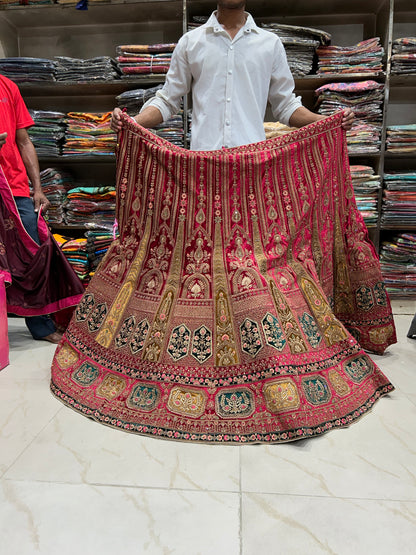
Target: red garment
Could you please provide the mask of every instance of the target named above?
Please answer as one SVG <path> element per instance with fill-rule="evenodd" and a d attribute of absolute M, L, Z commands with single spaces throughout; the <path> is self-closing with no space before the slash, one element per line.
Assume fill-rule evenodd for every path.
<path fill-rule="evenodd" d="M 25 167 L 15 140 L 17 130 L 26 128 L 35 124 L 28 111 L 16 84 L 4 76 L 0 75 L 0 133 L 7 132 L 7 137 L 6 142 L 0 150 L 0 164 L 2 168 L 14 196 L 30 197 L 28 178 Z"/>
<path fill-rule="evenodd" d="M 112 244 L 87 289 L 56 352 L 52 367 L 52 392 L 68 406 L 93 419 L 129 432 L 170 439 L 210 443 L 276 443 L 316 436 L 351 423 L 367 413 L 377 400 L 394 389 L 363 348 L 380 354 L 397 339 L 391 308 L 383 283 L 377 257 L 356 204 L 350 178 L 347 148 L 341 112 L 280 137 L 236 148 L 213 151 L 189 151 L 162 140 L 123 114 L 117 157 L 117 219 L 121 235 Z"/>

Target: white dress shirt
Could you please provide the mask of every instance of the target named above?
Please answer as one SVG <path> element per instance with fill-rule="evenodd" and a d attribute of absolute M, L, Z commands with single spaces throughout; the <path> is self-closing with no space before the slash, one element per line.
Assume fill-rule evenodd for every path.
<path fill-rule="evenodd" d="M 264 140 L 265 134 L 263 123 L 268 100 L 270 102 L 274 118 L 287 125 L 293 112 L 302 105 L 299 97 L 294 95 L 294 81 L 288 65 L 284 48 L 280 39 L 274 34 L 258 27 L 249 13 L 244 24 L 233 40 L 219 23 L 214 12 L 205 24 L 183 35 L 175 48 L 164 86 L 153 98 L 146 102 L 142 109 L 151 105 L 159 108 L 164 121 L 179 111 L 182 97 L 192 89 L 192 129 L 191 150 L 213 150 L 243 145 Z"/>

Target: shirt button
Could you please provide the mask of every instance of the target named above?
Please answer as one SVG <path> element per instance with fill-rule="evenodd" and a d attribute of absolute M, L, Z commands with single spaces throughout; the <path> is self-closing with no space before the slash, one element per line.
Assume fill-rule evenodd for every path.
<path fill-rule="evenodd" d="M 232 75 L 230 74 L 232 74 L 232 70 L 228 70 L 228 74 Z"/>
<path fill-rule="evenodd" d="M 230 46 L 230 50 L 233 50 L 233 46 Z"/>
<path fill-rule="evenodd" d="M 228 127 L 230 125 L 230 121 L 229 120 L 225 120 L 227 121 L 225 122 Z"/>
<path fill-rule="evenodd" d="M 229 98 L 226 99 L 227 102 L 230 102 L 231 100 L 230 96 Z"/>

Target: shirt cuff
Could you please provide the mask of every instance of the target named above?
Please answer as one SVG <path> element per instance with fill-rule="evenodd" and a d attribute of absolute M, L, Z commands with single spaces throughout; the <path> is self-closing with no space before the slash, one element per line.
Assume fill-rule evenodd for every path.
<path fill-rule="evenodd" d="M 172 113 L 167 103 L 162 96 L 157 93 L 156 92 L 156 96 L 148 100 L 143 106 L 140 111 L 140 113 L 146 108 L 150 106 L 156 107 L 161 113 L 164 122 L 171 117 Z"/>
<path fill-rule="evenodd" d="M 294 97 L 285 108 L 279 115 L 279 121 L 285 125 L 289 126 L 290 124 L 289 122 L 292 115 L 295 110 L 302 106 L 302 104 L 301 97 Z"/>

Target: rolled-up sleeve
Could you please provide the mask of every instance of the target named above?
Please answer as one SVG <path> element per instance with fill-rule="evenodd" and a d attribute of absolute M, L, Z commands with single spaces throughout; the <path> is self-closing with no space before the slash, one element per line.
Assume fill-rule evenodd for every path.
<path fill-rule="evenodd" d="M 164 122 L 179 112 L 181 105 L 182 98 L 190 91 L 192 77 L 187 60 L 186 48 L 187 38 L 185 34 L 179 41 L 172 55 L 170 67 L 166 76 L 166 80 L 163 88 L 158 91 L 155 96 L 147 101 L 143 106 L 141 112 L 148 106 L 154 106 L 161 112 Z"/>
<path fill-rule="evenodd" d="M 289 122 L 291 116 L 296 109 L 302 106 L 301 98 L 296 96 L 293 91 L 294 89 L 294 80 L 289 67 L 283 45 L 279 38 L 277 40 L 275 46 L 274 60 L 272 74 L 270 83 L 268 99 L 271 105 L 273 115 L 275 119 L 288 126 Z"/>

